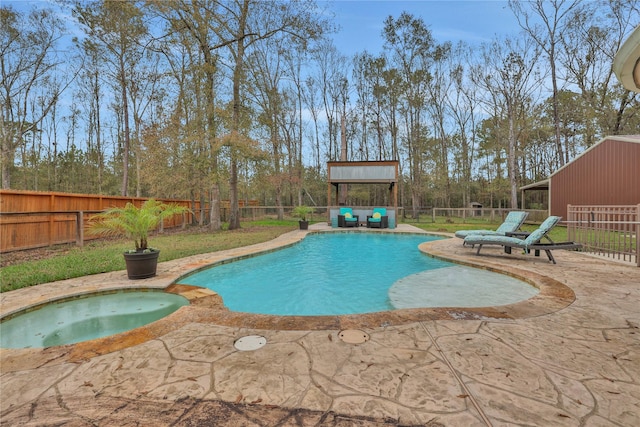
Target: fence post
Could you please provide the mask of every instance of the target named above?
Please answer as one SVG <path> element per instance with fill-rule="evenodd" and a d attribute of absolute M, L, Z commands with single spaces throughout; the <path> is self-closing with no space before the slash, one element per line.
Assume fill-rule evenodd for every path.
<path fill-rule="evenodd" d="M 76 245 L 79 247 L 83 247 L 84 237 L 84 226 L 83 211 L 77 211 L 76 216 Z"/>
<path fill-rule="evenodd" d="M 640 266 L 640 205 L 639 203 L 636 207 L 636 231 L 635 235 L 636 255 L 636 263 L 639 268 Z"/>
<path fill-rule="evenodd" d="M 568 236 L 567 236 L 569 241 L 574 241 L 575 239 L 575 225 L 573 216 L 572 205 L 568 203 L 567 208 L 567 228 Z"/>

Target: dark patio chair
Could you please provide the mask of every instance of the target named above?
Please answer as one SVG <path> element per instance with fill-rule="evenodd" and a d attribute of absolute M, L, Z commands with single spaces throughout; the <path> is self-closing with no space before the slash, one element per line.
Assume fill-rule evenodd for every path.
<path fill-rule="evenodd" d="M 338 217 L 338 227 L 357 227 L 359 224 L 359 216 L 353 214 L 352 208 L 342 207 L 340 210 Z"/>
<path fill-rule="evenodd" d="M 388 228 L 388 218 L 386 208 L 374 208 L 371 216 L 367 216 L 367 228 Z"/>

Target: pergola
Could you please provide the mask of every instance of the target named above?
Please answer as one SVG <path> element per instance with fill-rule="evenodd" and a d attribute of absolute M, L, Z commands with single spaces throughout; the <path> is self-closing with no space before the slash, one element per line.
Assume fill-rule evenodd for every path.
<path fill-rule="evenodd" d="M 397 217 L 397 189 L 399 162 L 396 160 L 388 161 L 336 161 L 327 163 L 328 181 L 328 206 L 327 213 L 329 225 L 333 217 L 337 218 L 340 204 L 339 201 L 339 192 L 340 184 L 389 184 L 389 199 L 393 206 L 387 206 L 389 217 L 393 219 L 394 224 Z M 356 214 L 366 215 L 370 209 L 367 207 L 353 207 Z M 336 194 L 332 196 L 332 186 Z"/>

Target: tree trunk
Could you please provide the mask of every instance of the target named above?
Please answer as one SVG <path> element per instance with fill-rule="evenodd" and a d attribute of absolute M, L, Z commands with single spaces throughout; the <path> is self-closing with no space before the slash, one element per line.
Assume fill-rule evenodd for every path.
<path fill-rule="evenodd" d="M 220 211 L 220 194 L 219 185 L 217 182 L 212 184 L 211 190 L 210 205 L 210 228 L 213 230 L 220 230 L 221 226 Z"/>
<path fill-rule="evenodd" d="M 510 186 L 511 202 L 511 209 L 517 209 L 518 207 L 517 198 L 518 192 L 516 172 L 517 171 L 516 156 L 516 146 L 515 121 L 513 107 L 508 107 L 509 132 L 508 141 L 509 146 L 508 155 L 508 170 Z"/>
<path fill-rule="evenodd" d="M 129 162 L 130 140 L 129 125 L 128 102 L 126 83 L 125 68 L 123 57 L 121 55 L 120 60 L 120 81 L 122 96 L 123 117 L 124 129 L 123 163 L 123 172 L 121 190 L 121 196 L 128 196 L 128 174 Z"/>
<path fill-rule="evenodd" d="M 347 152 L 346 129 L 346 121 L 343 113 L 341 117 L 341 142 L 340 161 L 347 161 Z M 347 196 L 348 184 L 340 184 L 340 192 L 339 201 L 341 205 L 345 205 L 347 200 Z"/>
<path fill-rule="evenodd" d="M 232 133 L 237 138 L 240 133 L 240 88 L 245 48 L 245 30 L 248 13 L 249 4 L 249 0 L 244 0 L 239 18 L 237 41 L 237 48 L 234 68 L 233 73 L 233 96 L 232 119 Z M 231 147 L 230 164 L 230 175 L 229 179 L 230 191 L 230 208 L 229 229 L 232 230 L 240 228 L 240 223 L 238 193 L 237 182 L 238 182 L 237 159 L 234 151 L 234 147 Z"/>

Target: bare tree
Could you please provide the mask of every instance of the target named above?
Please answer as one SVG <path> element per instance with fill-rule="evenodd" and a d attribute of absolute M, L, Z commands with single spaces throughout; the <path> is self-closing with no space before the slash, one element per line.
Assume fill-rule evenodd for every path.
<path fill-rule="evenodd" d="M 178 85 L 178 101 L 172 123 L 183 123 L 185 130 L 180 133 L 188 135 L 195 133 L 197 139 L 188 138 L 181 142 L 192 147 L 191 154 L 196 157 L 189 160 L 188 174 L 193 175 L 192 183 L 195 187 L 191 191 L 194 197 L 196 192 L 203 193 L 202 189 L 208 188 L 210 206 L 209 227 L 213 230 L 221 230 L 220 203 L 220 185 L 219 160 L 221 145 L 219 141 L 220 123 L 216 110 L 218 106 L 216 85 L 220 73 L 219 66 L 220 58 L 213 48 L 219 41 L 217 34 L 211 29 L 214 18 L 218 13 L 218 1 L 210 0 L 189 2 L 181 1 L 151 3 L 160 13 L 164 20 L 168 23 L 167 30 L 170 36 L 161 50 L 166 56 L 172 70 L 172 75 Z"/>
<path fill-rule="evenodd" d="M 148 34 L 142 11 L 132 2 L 95 0 L 89 3 L 76 3 L 73 11 L 84 30 L 103 60 L 110 65 L 107 69 L 107 74 L 113 79 L 114 85 L 119 91 L 119 106 L 123 123 L 122 176 L 121 195 L 127 195 L 129 184 L 129 160 L 131 148 L 130 103 L 130 85 L 133 77 L 132 73 L 143 54 L 145 48 L 141 43 Z"/>
<path fill-rule="evenodd" d="M 400 90 L 401 105 L 405 127 L 405 142 L 408 158 L 413 217 L 417 217 L 423 193 L 423 167 L 427 140 L 426 127 L 423 122 L 426 114 L 425 108 L 429 98 L 427 89 L 432 77 L 430 69 L 434 61 L 439 59 L 441 48 L 436 44 L 431 32 L 421 18 L 417 18 L 404 11 L 396 20 L 390 16 L 384 22 L 383 36 L 385 41 L 385 49 L 390 52 L 390 61 L 396 70 L 401 84 L 395 88 Z"/>
<path fill-rule="evenodd" d="M 2 74 L 0 81 L 0 102 L 2 109 L 0 116 L 0 149 L 2 188 L 11 188 L 11 173 L 14 163 L 16 151 L 25 144 L 25 137 L 39 132 L 41 123 L 58 101 L 61 91 L 73 80 L 73 73 L 69 73 L 65 78 L 65 85 L 49 85 L 48 83 L 63 60 L 57 56 L 56 47 L 64 31 L 64 24 L 50 9 L 34 9 L 26 17 L 8 7 L 0 6 L 0 70 Z M 37 90 L 48 85 L 48 91 Z M 34 108 L 37 102 L 40 108 Z"/>
<path fill-rule="evenodd" d="M 611 65 L 618 50 L 629 33 L 633 30 L 640 20 L 640 3 L 636 0 L 613 0 L 600 3 L 590 2 L 572 11 L 571 16 L 561 34 L 561 49 L 558 54 L 559 62 L 566 71 L 568 80 L 577 87 L 585 107 L 581 129 L 584 147 L 589 147 L 595 143 L 598 138 L 609 134 L 634 133 L 632 117 L 636 114 L 634 107 L 640 100 L 640 95 L 624 89 L 615 77 Z M 565 156 L 569 151 L 569 147 L 565 147 Z"/>
<path fill-rule="evenodd" d="M 448 68 L 452 82 L 452 86 L 445 99 L 449 113 L 454 124 L 457 136 L 457 144 L 453 144 L 458 153 L 456 157 L 462 185 L 462 206 L 469 206 L 471 195 L 472 173 L 475 159 L 477 116 L 480 105 L 477 89 L 474 85 L 469 75 L 476 59 L 471 55 L 472 49 L 465 43 L 460 43 L 453 49 L 448 61 Z"/>
<path fill-rule="evenodd" d="M 555 137 L 558 163 L 561 167 L 567 160 L 563 155 L 558 100 L 559 86 L 559 78 L 557 68 L 559 46 L 561 42 L 562 32 L 567 25 L 574 9 L 585 3 L 580 0 L 536 0 L 528 2 L 523 2 L 515 0 L 509 0 L 509 6 L 513 11 L 520 25 L 535 42 L 542 51 L 546 54 L 550 71 L 550 77 L 552 86 L 553 114 L 555 129 Z"/>
<path fill-rule="evenodd" d="M 283 219 L 284 215 L 283 202 L 282 204 L 283 189 L 286 179 L 284 171 L 284 158 L 283 135 L 281 130 L 285 125 L 282 121 L 282 110 L 287 108 L 284 99 L 284 95 L 281 91 L 285 74 L 284 58 L 278 53 L 283 51 L 284 46 L 280 45 L 281 40 L 273 40 L 269 47 L 276 47 L 276 49 L 267 49 L 264 45 L 256 47 L 247 58 L 248 78 L 249 85 L 247 91 L 251 96 L 256 107 L 258 118 L 258 123 L 266 128 L 268 139 L 270 143 L 269 152 L 272 172 L 269 178 L 274 190 L 278 219 Z"/>
<path fill-rule="evenodd" d="M 220 42 L 211 49 L 227 48 L 231 57 L 232 81 L 232 111 L 230 149 L 230 171 L 229 175 L 230 195 L 230 208 L 229 229 L 236 229 L 240 227 L 238 195 L 238 153 L 235 149 L 234 144 L 246 139 L 241 134 L 242 107 L 241 88 L 244 83 L 245 67 L 245 53 L 252 45 L 282 34 L 307 42 L 320 37 L 324 31 L 326 24 L 319 16 L 315 15 L 316 3 L 311 1 L 289 2 L 246 0 L 235 0 L 228 2 L 220 2 L 220 13 L 213 17 L 213 30 L 218 35 Z"/>
<path fill-rule="evenodd" d="M 318 93 L 318 86 L 314 77 L 309 75 L 304 82 L 303 99 L 305 104 L 311 115 L 313 123 L 313 130 L 311 131 L 313 144 L 313 157 L 315 161 L 315 165 L 316 173 L 320 173 L 321 167 L 320 127 L 319 126 L 320 107 L 318 99 L 317 101 Z"/>
<path fill-rule="evenodd" d="M 336 160 L 340 158 L 338 139 L 340 122 L 339 115 L 339 107 L 338 102 L 341 82 L 345 80 L 347 75 L 346 58 L 340 54 L 334 44 L 329 41 L 323 41 L 313 50 L 312 55 L 317 68 L 316 75 L 312 77 L 319 85 L 322 98 L 322 108 L 324 111 L 327 124 L 327 158 L 330 160 Z"/>
<path fill-rule="evenodd" d="M 511 208 L 518 208 L 518 146 L 519 132 L 518 123 L 523 116 L 534 95 L 540 87 L 542 79 L 537 73 L 535 58 L 538 56 L 538 51 L 529 39 L 507 39 L 497 40 L 488 45 L 484 45 L 482 50 L 483 64 L 475 70 L 474 75 L 475 82 L 486 90 L 487 99 L 485 99 L 489 111 L 493 111 L 501 116 L 496 118 L 507 122 L 507 147 Z"/>

